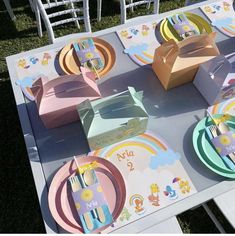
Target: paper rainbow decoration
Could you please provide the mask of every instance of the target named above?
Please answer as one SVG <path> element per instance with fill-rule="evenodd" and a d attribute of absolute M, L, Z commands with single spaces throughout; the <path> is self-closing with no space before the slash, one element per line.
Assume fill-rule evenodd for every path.
<path fill-rule="evenodd" d="M 137 194 L 135 194 L 131 196 L 129 202 L 130 205 L 132 205 L 130 206 L 135 205 L 135 200 L 137 199 L 143 201 L 144 201 L 144 199 L 141 195 Z"/>
<path fill-rule="evenodd" d="M 145 133 L 125 141 L 115 144 L 110 147 L 102 149 L 97 150 L 92 153 L 92 155 L 97 156 L 101 156 L 106 158 L 107 159 L 111 157 L 113 153 L 122 148 L 126 146 L 137 146 L 145 149 L 153 155 L 156 155 L 158 150 L 160 150 L 167 151 L 169 148 L 165 142 L 159 137 L 155 135 L 154 136 L 149 133 Z"/>
<path fill-rule="evenodd" d="M 235 114 L 235 98 L 232 98 L 224 102 L 216 104 L 208 108 L 208 109 L 211 113 L 212 114 L 220 114 L 231 113 Z"/>
<path fill-rule="evenodd" d="M 138 64 L 143 65 L 151 64 L 153 61 L 154 56 L 147 53 L 148 45 L 149 44 L 144 43 L 143 44 L 135 45 L 130 46 L 130 47 L 125 49 L 124 52 L 125 53 L 129 55 L 132 59 L 133 60 Z"/>

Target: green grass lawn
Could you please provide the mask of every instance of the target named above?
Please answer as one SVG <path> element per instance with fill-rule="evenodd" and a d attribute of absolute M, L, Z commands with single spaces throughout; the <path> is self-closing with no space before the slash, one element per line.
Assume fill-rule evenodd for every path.
<path fill-rule="evenodd" d="M 27 0 L 11 1 L 17 20 L 13 23 L 9 17 L 1 0 L 0 5 L 0 70 L 0 171 L 0 187 L 1 191 L 0 198 L 0 233 L 44 233 L 45 231 L 41 216 L 40 209 L 24 142 L 12 89 L 10 84 L 8 71 L 6 66 L 5 57 L 14 54 L 43 46 L 49 43 L 45 32 L 42 38 L 38 38 L 35 19 Z M 203 208 L 199 208 L 185 212 L 177 217 L 185 233 L 216 233 L 218 232 L 214 225 L 206 214 Z M 103 0 L 102 15 L 102 22 L 96 22 L 96 1 L 90 0 L 90 3 L 95 4 L 90 6 L 90 13 L 93 32 L 120 24 L 120 13 L 118 0 Z M 184 1 L 162 1 L 160 11 L 163 12 L 184 6 Z M 235 232 L 212 201 L 209 204 L 223 225 L 227 232 Z M 56 30 L 56 35 L 61 36 L 70 33 L 78 32 L 73 25 L 67 25 Z M 143 7 L 128 15 L 130 17 L 146 14 L 149 12 Z"/>

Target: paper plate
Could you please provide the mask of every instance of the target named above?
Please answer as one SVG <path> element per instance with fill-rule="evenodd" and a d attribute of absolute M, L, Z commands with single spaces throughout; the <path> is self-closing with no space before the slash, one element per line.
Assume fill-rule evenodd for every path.
<path fill-rule="evenodd" d="M 68 192 L 67 185 L 67 181 L 70 176 L 75 175 L 76 165 L 74 161 L 70 161 L 58 170 L 51 183 L 48 196 L 48 202 L 51 213 L 56 222 L 64 229 L 71 233 L 84 233 L 80 225 L 77 220 L 77 214 L 72 198 Z M 122 176 L 118 169 L 110 162 L 102 158 L 97 157 L 93 156 L 88 156 L 84 158 L 81 157 L 77 158 L 78 164 L 83 164 L 95 161 L 98 163 L 98 167 L 96 170 L 97 176 L 102 187 L 111 212 L 114 220 L 116 220 L 120 214 L 124 206 L 126 197 L 126 190 L 124 181 Z M 108 225 L 99 230 L 100 231 L 93 231 L 97 233 L 108 227 Z"/>
<path fill-rule="evenodd" d="M 115 63 L 116 58 L 114 49 L 113 48 L 109 43 L 104 40 L 97 38 L 93 38 L 93 40 L 102 60 L 103 60 L 104 64 L 104 68 L 98 70 L 98 72 L 100 76 L 104 76 L 106 74 L 111 70 Z M 67 45 L 60 51 L 59 56 L 59 63 L 61 68 L 64 72 L 66 74 L 79 74 L 81 73 L 79 69 L 80 65 L 80 64 L 76 56 L 75 51 L 73 48 L 72 43 L 71 43 Z M 82 38 L 75 41 L 73 42 L 78 42 L 87 38 Z"/>
<path fill-rule="evenodd" d="M 192 13 L 187 12 L 183 13 L 186 15 L 190 22 L 201 34 L 204 33 L 211 33 L 212 31 L 212 29 L 209 23 L 204 19 L 200 16 Z M 164 40 L 167 41 L 171 39 L 173 39 L 177 42 L 182 40 L 181 39 L 175 31 L 174 29 L 168 21 L 169 20 L 165 19 L 161 22 L 160 28 L 160 32 Z"/>
<path fill-rule="evenodd" d="M 221 158 L 214 149 L 212 145 L 210 143 L 209 139 L 206 134 L 205 129 L 208 126 L 212 125 L 213 123 L 210 118 L 206 117 L 206 118 L 202 119 L 196 126 L 193 133 L 193 145 L 196 152 L 199 158 L 209 169 L 218 174 L 229 178 L 235 178 L 235 171 L 232 170 L 227 167 Z M 230 129 L 235 131 L 235 121 L 234 117 L 230 120 L 226 122 L 230 128 Z M 215 114 L 217 115 L 213 115 L 213 117 L 218 118 L 222 116 L 221 114 Z"/>

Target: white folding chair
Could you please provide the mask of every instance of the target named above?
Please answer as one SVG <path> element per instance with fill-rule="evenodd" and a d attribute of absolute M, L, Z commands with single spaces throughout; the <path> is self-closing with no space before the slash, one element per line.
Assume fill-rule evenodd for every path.
<path fill-rule="evenodd" d="M 191 5 L 205 1 L 208 1 L 206 0 L 196 0 L 198 1 L 192 0 L 185 0 L 185 6 L 187 6 Z"/>
<path fill-rule="evenodd" d="M 147 8 L 149 9 L 152 2 L 154 3 L 154 8 L 153 12 L 154 14 L 158 14 L 159 12 L 159 0 L 143 0 L 135 2 L 132 1 L 134 0 L 129 0 L 127 5 L 127 3 L 126 0 L 120 0 L 120 4 L 121 18 L 121 22 L 122 24 L 126 23 L 127 19 L 126 18 L 126 13 L 128 8 L 130 8 L 132 12 L 133 10 L 133 8 L 140 5 L 147 4 Z"/>
<path fill-rule="evenodd" d="M 10 0 L 3 0 L 3 1 L 8 12 L 10 16 L 13 21 L 17 19 L 16 18 L 13 12 L 12 8 L 10 4 Z"/>
<path fill-rule="evenodd" d="M 46 2 L 42 2 L 42 0 L 34 0 L 34 9 L 38 28 L 38 32 L 40 37 L 42 36 L 42 30 L 40 14 L 42 18 L 46 27 L 50 43 L 52 43 L 55 41 L 55 37 L 53 27 L 67 23 L 71 22 L 75 22 L 76 26 L 80 29 L 79 20 L 83 20 L 84 22 L 86 32 L 91 32 L 90 20 L 89 13 L 89 4 L 88 0 L 46 0 Z M 65 19 L 56 20 L 56 17 L 61 17 L 62 15 Z M 83 5 L 78 7 L 77 4 Z M 53 22 L 50 20 L 53 19 Z"/>

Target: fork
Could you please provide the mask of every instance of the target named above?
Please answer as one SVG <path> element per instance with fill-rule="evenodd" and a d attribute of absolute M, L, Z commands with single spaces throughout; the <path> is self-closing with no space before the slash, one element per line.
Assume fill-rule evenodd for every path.
<path fill-rule="evenodd" d="M 228 156 L 223 156 L 219 155 L 221 158 L 231 170 L 235 170 L 235 166 L 234 164 Z M 218 135 L 217 131 L 217 127 L 215 125 L 211 125 L 209 128 L 210 131 L 213 138 L 217 137 Z"/>
<path fill-rule="evenodd" d="M 98 179 L 97 178 L 94 170 L 88 170 L 83 173 L 83 177 L 85 185 L 88 186 L 95 184 L 93 183 L 98 183 Z M 95 216 L 95 218 L 99 218 L 97 219 L 102 223 L 106 222 L 105 221 L 105 217 L 102 207 L 98 207 L 93 210 L 92 211 Z M 98 217 L 97 215 L 98 213 Z"/>
<path fill-rule="evenodd" d="M 69 179 L 72 189 L 73 192 L 76 192 L 81 189 L 81 185 L 80 184 L 77 176 L 75 175 L 76 176 L 71 176 Z"/>

